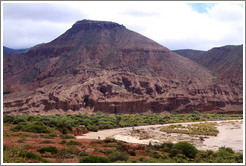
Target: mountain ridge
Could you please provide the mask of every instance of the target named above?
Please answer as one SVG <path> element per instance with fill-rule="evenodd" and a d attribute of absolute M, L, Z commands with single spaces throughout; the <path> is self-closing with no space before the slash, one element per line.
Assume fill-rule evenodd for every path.
<path fill-rule="evenodd" d="M 243 46 L 242 44 L 240 45 L 227 45 L 220 47 L 216 47 L 211 49 L 207 51 L 187 50 L 176 50 L 175 52 L 189 59 L 194 61 L 207 68 L 211 71 L 218 81 L 223 82 L 230 82 L 228 83 L 236 82 L 242 84 L 243 76 Z"/>

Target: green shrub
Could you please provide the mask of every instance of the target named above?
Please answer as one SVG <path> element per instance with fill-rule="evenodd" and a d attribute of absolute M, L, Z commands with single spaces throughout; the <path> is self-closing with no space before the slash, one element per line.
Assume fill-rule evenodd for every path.
<path fill-rule="evenodd" d="M 136 156 L 136 151 L 133 149 L 128 149 L 128 154 L 131 156 Z"/>
<path fill-rule="evenodd" d="M 14 116 L 8 115 L 4 115 L 3 118 L 3 122 L 6 123 L 12 123 L 14 120 L 15 119 Z"/>
<path fill-rule="evenodd" d="M 116 145 L 117 150 L 123 151 L 127 151 L 129 149 L 129 145 L 126 145 L 122 142 L 117 142 L 117 147 Z"/>
<path fill-rule="evenodd" d="M 175 162 L 180 163 L 185 163 L 189 161 L 189 157 L 188 159 L 187 156 L 183 154 L 177 154 L 173 159 Z"/>
<path fill-rule="evenodd" d="M 70 141 L 65 144 L 68 145 L 81 145 L 81 143 L 79 142 L 75 142 L 77 141 L 70 140 Z"/>
<path fill-rule="evenodd" d="M 18 124 L 22 122 L 26 122 L 24 118 L 16 118 L 13 120 L 13 124 Z"/>
<path fill-rule="evenodd" d="M 22 122 L 15 122 L 18 124 L 14 127 L 10 129 L 13 131 L 18 131 L 20 130 L 29 132 L 42 133 L 49 133 L 50 131 L 47 126 L 42 123 L 43 122 L 37 121 L 28 122 L 24 122 L 20 121 Z"/>
<path fill-rule="evenodd" d="M 180 142 L 178 143 L 173 146 L 173 149 L 180 151 L 181 153 L 190 158 L 194 158 L 198 152 L 198 151 L 195 146 L 187 142 Z"/>
<path fill-rule="evenodd" d="M 40 156 L 35 154 L 32 152 L 27 152 L 25 156 L 30 159 L 34 159 L 37 160 L 41 157 Z"/>
<path fill-rule="evenodd" d="M 57 148 L 53 146 L 48 146 L 50 147 L 43 147 L 38 149 L 37 151 L 42 154 L 44 154 L 46 152 L 52 152 L 50 153 L 54 154 L 58 153 L 58 149 Z"/>
<path fill-rule="evenodd" d="M 45 163 L 48 163 L 49 161 L 40 157 L 39 155 L 35 154 L 32 152 L 27 152 L 25 155 L 26 158 L 31 159 L 38 160 Z"/>
<path fill-rule="evenodd" d="M 72 131 L 72 124 L 68 121 L 63 119 L 63 120 L 58 121 L 56 125 L 56 127 L 60 132 L 61 130 L 62 134 L 66 134 L 70 131 Z"/>
<path fill-rule="evenodd" d="M 85 156 L 89 156 L 89 154 L 87 152 L 83 151 L 81 151 L 81 153 L 80 151 L 78 155 L 84 157 Z"/>
<path fill-rule="evenodd" d="M 142 157 L 141 155 L 139 158 L 139 161 L 143 161 L 144 159 L 143 155 Z"/>
<path fill-rule="evenodd" d="M 75 157 L 75 154 L 73 154 L 73 149 L 69 148 L 65 148 L 61 149 L 61 150 L 57 155 L 58 157 L 63 159 L 66 158 L 71 158 Z"/>
<path fill-rule="evenodd" d="M 26 139 L 25 137 L 21 137 L 21 138 L 17 140 L 17 143 L 23 143 L 27 140 Z"/>
<path fill-rule="evenodd" d="M 50 133 L 49 136 L 53 138 L 56 137 L 57 137 L 57 135 L 53 133 Z"/>
<path fill-rule="evenodd" d="M 171 142 L 165 142 L 159 145 L 155 145 L 155 148 L 158 148 L 156 149 L 166 152 L 172 151 L 170 150 L 172 149 L 174 144 Z"/>
<path fill-rule="evenodd" d="M 21 163 L 25 162 L 25 156 L 27 148 L 24 146 L 19 146 L 9 147 L 5 145 L 3 147 L 3 162 L 6 163 Z"/>
<path fill-rule="evenodd" d="M 129 155 L 125 152 L 114 152 L 110 154 L 109 153 L 109 157 L 108 155 L 109 160 L 113 162 L 118 161 L 127 161 L 129 159 Z"/>
<path fill-rule="evenodd" d="M 114 138 L 106 137 L 103 141 L 106 143 L 111 143 L 116 142 L 118 141 Z"/>
<path fill-rule="evenodd" d="M 46 125 L 45 126 L 42 122 L 36 121 L 38 122 L 32 122 L 26 126 L 23 126 L 22 130 L 25 131 L 29 132 L 42 133 L 49 133 L 50 131 Z"/>
<path fill-rule="evenodd" d="M 39 143 L 41 144 L 52 144 L 55 143 L 49 140 L 44 140 Z"/>
<path fill-rule="evenodd" d="M 66 142 L 66 140 L 62 140 L 59 144 L 65 144 Z"/>
<path fill-rule="evenodd" d="M 83 163 L 109 163 L 110 162 L 108 158 L 104 157 L 96 156 L 90 155 L 92 156 L 85 157 L 78 162 Z"/>
<path fill-rule="evenodd" d="M 104 149 L 96 149 L 93 151 L 98 152 L 105 153 L 108 152 Z"/>
<path fill-rule="evenodd" d="M 195 110 L 191 113 L 196 114 L 200 114 L 200 112 L 196 110 Z"/>
<path fill-rule="evenodd" d="M 39 136 L 42 138 L 50 139 L 54 139 L 55 138 L 49 135 L 51 134 L 40 134 Z"/>
<path fill-rule="evenodd" d="M 72 139 L 76 138 L 72 135 L 70 134 L 67 134 L 59 136 L 62 138 L 60 139 Z"/>
<path fill-rule="evenodd" d="M 88 125 L 87 128 L 89 131 L 97 132 L 99 129 L 96 125 Z"/>

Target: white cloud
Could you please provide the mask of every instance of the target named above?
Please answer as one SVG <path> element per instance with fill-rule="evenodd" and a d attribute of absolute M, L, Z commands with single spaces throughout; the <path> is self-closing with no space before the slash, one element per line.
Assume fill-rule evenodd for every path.
<path fill-rule="evenodd" d="M 193 10 L 191 6 L 184 2 L 164 2 L 159 1 L 149 2 L 151 1 L 135 2 L 124 1 L 106 2 L 87 1 L 81 2 L 76 2 L 70 2 L 59 4 L 49 4 L 52 6 L 47 8 L 46 12 L 42 17 L 42 11 L 37 3 L 33 8 L 29 6 L 30 12 L 28 8 L 15 10 L 9 8 L 10 16 L 4 17 L 4 29 L 9 29 L 4 31 L 4 44 L 10 47 L 21 47 L 21 43 L 25 43 L 30 46 L 40 43 L 50 41 L 64 32 L 77 20 L 87 19 L 111 21 L 123 24 L 129 29 L 144 35 L 171 49 L 180 49 L 187 48 L 207 50 L 212 47 L 230 44 L 243 44 L 244 15 L 245 11 L 243 3 L 217 2 L 214 6 L 207 8 L 207 13 L 199 13 Z M 33 13 L 29 20 L 27 23 L 28 13 Z M 32 41 L 27 42 L 29 37 L 36 40 Z M 22 13 L 21 17 L 17 17 L 18 13 Z M 8 27 L 13 26 L 12 29 Z"/>

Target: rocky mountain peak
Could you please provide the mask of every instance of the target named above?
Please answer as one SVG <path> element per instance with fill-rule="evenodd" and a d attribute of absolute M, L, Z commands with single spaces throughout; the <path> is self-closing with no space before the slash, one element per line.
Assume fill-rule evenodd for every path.
<path fill-rule="evenodd" d="M 117 27 L 122 27 L 126 28 L 124 26 L 117 23 L 106 21 L 100 21 L 88 20 L 84 19 L 84 20 L 77 21 L 73 26 L 72 28 L 85 29 L 85 30 L 97 28 L 102 28 L 111 29 Z"/>

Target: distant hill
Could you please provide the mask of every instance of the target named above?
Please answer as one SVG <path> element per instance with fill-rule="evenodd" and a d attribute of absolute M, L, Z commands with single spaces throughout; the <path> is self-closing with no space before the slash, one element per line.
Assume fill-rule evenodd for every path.
<path fill-rule="evenodd" d="M 213 48 L 207 51 L 189 50 L 175 50 L 176 53 L 194 61 L 202 65 L 210 70 L 214 75 L 214 80 L 231 83 L 242 84 L 243 76 L 243 45 L 228 45 L 226 46 Z"/>
<path fill-rule="evenodd" d="M 179 50 L 171 50 L 174 52 L 187 58 L 192 60 L 196 58 L 194 57 L 197 56 L 200 54 L 206 52 L 204 51 L 199 50 L 187 49 L 181 49 Z"/>
<path fill-rule="evenodd" d="M 10 53 L 20 53 L 25 51 L 29 49 L 14 49 L 7 47 L 3 46 L 3 53 L 4 55 Z"/>

